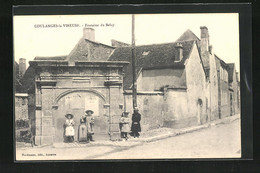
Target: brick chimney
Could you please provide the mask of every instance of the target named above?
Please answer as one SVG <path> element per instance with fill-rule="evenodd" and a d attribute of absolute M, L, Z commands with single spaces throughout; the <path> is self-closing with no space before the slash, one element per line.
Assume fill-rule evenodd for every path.
<path fill-rule="evenodd" d="M 19 61 L 19 76 L 21 76 L 21 78 L 24 74 L 26 70 L 26 59 L 24 58 L 20 58 Z"/>
<path fill-rule="evenodd" d="M 183 47 L 181 43 L 177 43 L 175 46 L 176 50 L 175 59 L 174 61 L 178 61 L 177 62 L 182 60 L 183 56 Z"/>
<path fill-rule="evenodd" d="M 201 52 L 203 53 L 204 51 L 208 51 L 209 49 L 209 37 L 208 28 L 206 26 L 202 26 L 200 27 L 201 33 Z"/>
<path fill-rule="evenodd" d="M 92 28 L 83 28 L 83 36 L 84 38 L 94 42 L 95 40 L 95 30 Z"/>

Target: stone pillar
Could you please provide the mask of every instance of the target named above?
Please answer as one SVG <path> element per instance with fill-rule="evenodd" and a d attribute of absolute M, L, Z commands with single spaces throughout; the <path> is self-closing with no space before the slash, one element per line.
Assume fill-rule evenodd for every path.
<path fill-rule="evenodd" d="M 120 139 L 120 135 L 119 122 L 120 119 L 123 111 L 123 107 L 121 106 L 123 103 L 123 95 L 121 87 L 117 86 L 113 86 L 111 87 L 110 88 L 110 125 L 110 139 L 112 140 L 116 140 Z"/>
<path fill-rule="evenodd" d="M 123 96 L 122 81 L 109 81 L 109 80 L 105 82 L 105 86 L 108 86 L 109 94 L 109 113 L 110 111 L 109 118 L 109 128 L 110 140 L 114 141 L 115 140 L 119 140 L 120 138 L 119 120 L 120 120 L 123 110 Z"/>
<path fill-rule="evenodd" d="M 53 107 L 52 109 L 53 101 L 53 89 L 49 86 L 43 86 L 39 83 L 38 86 L 36 90 L 36 125 L 35 144 L 38 145 L 48 145 L 53 144 L 53 138 L 55 134 L 55 130 L 53 122 Z"/>
<path fill-rule="evenodd" d="M 42 97 L 41 90 L 40 86 L 37 86 L 35 92 L 35 102 L 36 106 L 35 113 L 35 144 L 37 145 L 41 145 L 41 141 L 42 129 L 41 130 L 42 122 L 42 103 L 41 99 Z"/>

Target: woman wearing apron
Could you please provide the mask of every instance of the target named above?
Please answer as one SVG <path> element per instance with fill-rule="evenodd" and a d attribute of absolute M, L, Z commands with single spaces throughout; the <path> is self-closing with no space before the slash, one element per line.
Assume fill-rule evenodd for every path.
<path fill-rule="evenodd" d="M 74 142 L 74 134 L 75 136 L 74 125 L 75 123 L 73 119 L 73 115 L 71 114 L 66 114 L 65 117 L 67 118 L 65 122 L 65 138 L 66 136 L 65 142 Z"/>

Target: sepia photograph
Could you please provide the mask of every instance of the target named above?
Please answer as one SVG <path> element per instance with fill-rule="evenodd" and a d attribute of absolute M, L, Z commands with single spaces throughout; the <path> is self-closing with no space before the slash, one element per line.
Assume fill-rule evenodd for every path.
<path fill-rule="evenodd" d="M 241 158 L 241 120 L 239 26 L 239 13 L 170 13 L 166 14 L 143 14 L 53 15 L 13 15 L 14 71 L 14 135 L 15 161 L 60 160 L 93 160 L 128 159 L 199 159 L 210 158 L 214 159 Z"/>

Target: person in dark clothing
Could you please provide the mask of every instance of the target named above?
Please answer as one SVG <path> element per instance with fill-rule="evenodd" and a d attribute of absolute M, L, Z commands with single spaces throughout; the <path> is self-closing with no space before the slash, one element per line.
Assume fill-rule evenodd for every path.
<path fill-rule="evenodd" d="M 131 135 L 135 137 L 133 138 L 138 137 L 140 136 L 139 132 L 141 132 L 140 119 L 141 121 L 141 114 L 137 111 L 139 111 L 137 107 L 135 107 L 134 110 L 134 112 L 132 116 L 132 122 L 131 131 L 132 131 Z"/>

